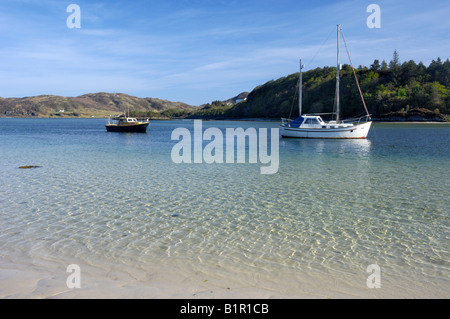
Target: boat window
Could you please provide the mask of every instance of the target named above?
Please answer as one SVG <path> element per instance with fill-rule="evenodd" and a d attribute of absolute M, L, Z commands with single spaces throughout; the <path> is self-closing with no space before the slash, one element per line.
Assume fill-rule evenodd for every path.
<path fill-rule="evenodd" d="M 305 123 L 306 124 L 318 124 L 317 120 L 314 118 L 308 118 Z"/>

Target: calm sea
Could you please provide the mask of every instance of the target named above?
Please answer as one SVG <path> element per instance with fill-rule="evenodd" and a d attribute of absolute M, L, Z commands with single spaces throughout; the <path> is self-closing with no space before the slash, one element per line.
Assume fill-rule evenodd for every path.
<path fill-rule="evenodd" d="M 260 174 L 261 163 L 177 164 L 172 161 L 171 150 L 178 141 L 171 140 L 172 131 L 181 126 L 193 131 L 193 121 L 152 121 L 147 134 L 106 133 L 104 119 L 0 119 L 0 268 L 40 268 L 52 272 L 64 272 L 68 264 L 77 264 L 82 269 L 97 269 L 97 275 L 111 278 L 124 274 L 137 282 L 145 282 L 163 274 L 180 281 L 188 280 L 229 290 L 250 287 L 289 296 L 304 293 L 319 297 L 342 296 L 367 297 L 450 297 L 450 124 L 373 124 L 367 140 L 327 140 L 279 139 L 279 171 L 271 175 Z M 279 122 L 203 121 L 203 128 L 218 127 L 225 136 L 226 128 L 276 128 Z M 380 288 L 368 288 L 367 279 L 374 274 L 380 279 Z M 18 169 L 22 165 L 36 165 L 40 168 Z M 370 265 L 378 265 L 380 272 L 368 270 Z"/>

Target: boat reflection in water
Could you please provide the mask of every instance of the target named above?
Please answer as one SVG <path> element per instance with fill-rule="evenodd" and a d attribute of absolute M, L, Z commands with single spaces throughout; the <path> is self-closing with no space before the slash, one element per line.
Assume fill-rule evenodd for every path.
<path fill-rule="evenodd" d="M 106 128 L 107 132 L 128 132 L 141 133 L 145 133 L 149 125 L 149 121 L 148 117 L 145 121 L 139 121 L 135 118 L 129 117 L 123 115 L 118 116 L 110 117 L 107 124 L 106 123 Z"/>

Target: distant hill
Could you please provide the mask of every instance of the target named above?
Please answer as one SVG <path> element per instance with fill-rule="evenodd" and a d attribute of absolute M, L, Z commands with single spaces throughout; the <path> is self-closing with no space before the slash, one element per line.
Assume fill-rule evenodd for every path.
<path fill-rule="evenodd" d="M 76 97 L 67 97 L 51 95 L 47 95 L 19 98 L 0 98 L 0 117 L 7 117 L 102 117 L 115 114 L 120 114 L 126 111 L 133 115 L 147 116 L 156 117 L 160 116 L 165 117 L 164 113 L 174 113 L 181 112 L 185 115 L 197 109 L 196 107 L 183 103 L 151 98 L 141 98 L 121 93 L 109 93 L 101 92 L 87 94 Z"/>
<path fill-rule="evenodd" d="M 380 62 L 376 59 L 370 67 L 360 66 L 355 70 L 370 114 L 375 118 L 386 120 L 448 120 L 450 112 L 450 61 L 433 60 L 428 67 L 421 62 L 417 64 L 413 60 L 402 63 L 398 62 L 398 54 L 395 51 L 393 60 L 389 64 L 384 61 Z M 271 81 L 257 87 L 249 93 L 246 100 L 234 105 L 223 103 L 213 103 L 190 115 L 191 118 L 215 118 L 222 119 L 245 118 L 269 118 L 278 119 L 282 117 L 298 117 L 298 84 L 299 72 Z M 303 73 L 303 113 L 326 113 L 333 112 L 335 100 L 336 67 L 324 67 L 314 69 Z M 345 118 L 366 114 L 356 85 L 352 69 L 349 65 L 344 64 L 340 73 L 340 85 L 341 117 Z"/>
<path fill-rule="evenodd" d="M 198 119 L 202 119 L 202 118 L 206 119 L 210 118 L 219 119 L 229 117 L 229 112 L 231 108 L 245 101 L 250 93 L 248 92 L 242 92 L 236 96 L 226 100 L 221 101 L 217 100 L 207 104 L 201 105 L 199 109 L 195 111 L 190 113 L 186 118 Z"/>
<path fill-rule="evenodd" d="M 241 102 L 247 99 L 249 92 L 243 92 L 234 97 L 224 101 L 221 102 L 224 104 L 233 105 Z"/>
<path fill-rule="evenodd" d="M 450 60 L 443 62 L 438 58 L 427 67 L 421 63 L 417 64 L 413 61 L 409 61 L 402 64 L 391 61 L 388 67 L 386 62 L 379 63 L 376 59 L 370 68 L 360 66 L 356 72 L 369 112 L 376 118 L 385 118 L 392 116 L 400 118 L 399 114 L 412 114 L 403 118 L 418 118 L 420 113 L 424 119 L 434 118 L 438 120 L 444 118 L 443 114 L 450 114 Z M 233 117 L 255 117 L 276 118 L 298 116 L 298 80 L 299 74 L 295 73 L 277 80 L 273 80 L 255 88 L 248 96 L 246 101 L 236 105 L 228 110 L 224 116 Z M 311 113 L 332 112 L 335 104 L 335 85 L 336 67 L 325 67 L 307 71 L 303 75 L 303 113 Z M 340 76 L 340 98 L 343 117 L 350 117 L 365 113 L 351 67 L 344 64 Z"/>

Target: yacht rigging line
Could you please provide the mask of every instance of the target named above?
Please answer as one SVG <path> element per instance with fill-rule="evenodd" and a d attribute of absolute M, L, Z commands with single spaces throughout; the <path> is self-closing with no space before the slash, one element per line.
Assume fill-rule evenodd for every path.
<path fill-rule="evenodd" d="M 353 66 L 352 60 L 351 60 L 349 52 L 342 29 L 340 29 L 342 36 L 346 49 L 347 53 L 355 78 L 358 89 L 363 103 L 365 109 L 368 117 L 369 117 L 370 120 L 370 115 L 366 105 L 365 102 L 357 77 L 355 70 Z"/>

